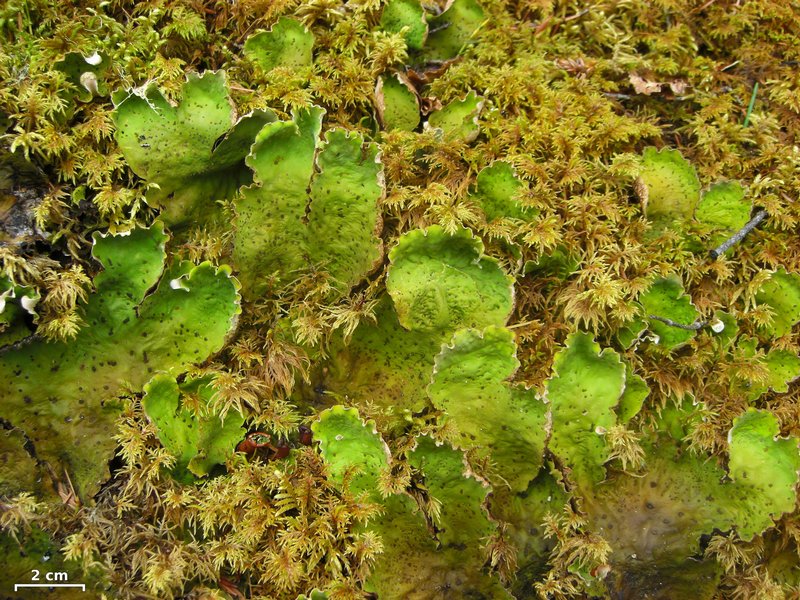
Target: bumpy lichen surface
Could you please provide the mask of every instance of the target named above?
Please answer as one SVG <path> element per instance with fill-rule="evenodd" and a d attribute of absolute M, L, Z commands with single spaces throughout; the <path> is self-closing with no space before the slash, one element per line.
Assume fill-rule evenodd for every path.
<path fill-rule="evenodd" d="M 387 544 L 365 585 L 366 589 L 384 595 L 413 598 L 426 598 L 444 588 L 456 594 L 507 597 L 499 581 L 480 571 L 483 559 L 479 543 L 495 529 L 481 506 L 488 491 L 481 483 L 463 473 L 465 467 L 462 452 L 438 444 L 428 437 L 419 437 L 416 448 L 408 455 L 409 464 L 418 469 L 425 482 L 423 500 L 440 503 L 441 511 L 426 524 L 425 512 L 415 507 L 409 496 L 404 494 L 391 494 L 383 501 L 384 513 L 367 526 L 370 530 L 381 535 Z M 356 410 L 336 406 L 323 412 L 313 426 L 313 430 L 320 440 L 320 451 L 331 469 L 333 478 L 349 491 L 379 503 L 382 499 L 379 484 L 381 472 L 389 468 L 383 440 L 369 425 L 361 421 Z"/>
<path fill-rule="evenodd" d="M 458 432 L 455 436 L 460 445 L 481 447 L 495 463 L 498 471 L 498 481 L 508 485 L 516 491 L 524 491 L 541 466 L 545 440 L 548 434 L 545 405 L 532 390 L 511 386 L 505 382 L 517 368 L 513 335 L 509 330 L 491 327 L 483 331 L 468 329 L 459 331 L 437 357 L 434 367 L 433 381 L 428 391 L 433 404 L 444 413 L 445 422 L 449 421 Z"/>
<path fill-rule="evenodd" d="M 224 463 L 233 452 L 237 442 L 241 440 L 245 432 L 241 425 L 243 420 L 240 414 L 230 415 L 224 420 L 214 414 L 208 415 L 208 404 L 213 396 L 212 379 L 207 377 L 188 378 L 180 385 L 170 375 L 158 375 L 145 385 L 142 404 L 145 414 L 156 426 L 160 443 L 177 459 L 171 470 L 177 478 L 191 482 L 196 477 L 207 476 L 214 466 Z M 200 402 L 193 410 L 186 406 L 191 395 Z"/>
<path fill-rule="evenodd" d="M 793 598 L 800 592 L 800 516 L 797 499 L 800 458 L 800 98 L 798 8 L 779 0 L 631 0 L 504 2 L 499 0 L 73 1 L 36 0 L 0 6 L 0 401 L 0 598 L 34 598 L 38 591 L 12 589 L 38 569 L 62 572 L 88 589 L 80 597 L 257 599 L 638 598 L 685 600 Z"/>
<path fill-rule="evenodd" d="M 510 279 L 492 260 L 482 256 L 483 244 L 465 229 L 449 234 L 440 227 L 434 226 L 426 230 L 413 231 L 402 238 L 388 256 L 392 264 L 387 276 L 387 291 L 392 298 L 401 325 L 409 330 L 430 331 L 445 331 L 459 328 L 504 323 L 513 306 Z"/>
<path fill-rule="evenodd" d="M 117 94 L 118 103 L 114 111 L 115 137 L 129 167 L 153 187 L 147 193 L 148 202 L 161 208 L 166 222 L 172 226 L 204 224 L 217 207 L 216 202 L 231 198 L 241 185 L 252 180 L 252 173 L 242 164 L 254 137 L 264 124 L 275 119 L 271 112 L 261 112 L 245 116 L 234 123 L 234 112 L 229 100 L 224 72 L 214 73 L 208 72 L 200 76 L 191 73 L 182 91 L 181 103 L 174 108 L 155 86 Z"/>
<path fill-rule="evenodd" d="M 700 196 L 700 186 L 695 169 L 677 150 L 667 149 L 658 150 L 651 147 L 644 150 L 639 182 L 644 214 L 653 222 L 656 228 L 675 227 L 692 218 Z"/>
<path fill-rule="evenodd" d="M 36 458 L 57 469 L 67 468 L 81 498 L 90 498 L 107 475 L 107 462 L 117 444 L 109 432 L 119 412 L 119 402 L 115 400 L 125 383 L 135 389 L 141 387 L 155 370 L 178 369 L 203 360 L 221 346 L 239 309 L 237 289 L 228 269 L 215 267 L 210 264 L 175 263 L 171 268 L 164 269 L 166 235 L 159 223 L 148 229 L 136 229 L 125 236 L 95 236 L 93 254 L 105 267 L 93 280 L 97 292 L 88 298 L 83 317 L 85 323 L 75 338 L 65 342 L 25 341 L 4 349 L 0 366 L 3 400 L 8 422 L 23 431 L 34 447 Z"/>
<path fill-rule="evenodd" d="M 659 319 L 666 319 L 679 325 L 688 326 L 694 325 L 698 314 L 689 297 L 684 293 L 682 283 L 674 273 L 669 276 L 657 279 L 639 298 L 645 317 L 649 322 L 649 328 L 657 336 L 656 341 L 667 349 L 673 349 L 685 343 L 696 335 L 693 329 L 682 329 Z"/>
<path fill-rule="evenodd" d="M 572 471 L 572 477 L 579 488 L 590 487 L 604 479 L 603 465 L 608 458 L 609 450 L 603 435 L 616 421 L 615 409 L 625 388 L 625 367 L 616 354 L 607 350 L 600 352 L 598 347 L 587 334 L 576 334 L 568 340 L 566 348 L 556 356 L 554 363 L 554 375 L 547 383 L 547 398 L 551 406 L 553 434 L 549 446 Z"/>
<path fill-rule="evenodd" d="M 246 294 L 253 298 L 264 291 L 272 279 L 280 283 L 291 282 L 303 271 L 318 269 L 329 274 L 331 287 L 341 293 L 347 292 L 370 272 L 381 255 L 380 240 L 375 236 L 378 224 L 377 203 L 382 195 L 381 174 L 376 145 L 364 141 L 361 136 L 338 130 L 329 132 L 323 145 L 318 140 L 324 111 L 316 107 L 296 113 L 293 121 L 274 123 L 263 128 L 256 137 L 247 163 L 255 172 L 256 185 L 245 190 L 236 206 L 238 217 L 234 245 L 234 256 L 242 274 Z"/>

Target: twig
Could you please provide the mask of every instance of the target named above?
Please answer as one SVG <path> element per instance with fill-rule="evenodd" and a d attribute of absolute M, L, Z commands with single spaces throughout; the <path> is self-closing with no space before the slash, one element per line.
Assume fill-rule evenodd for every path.
<path fill-rule="evenodd" d="M 667 318 L 654 315 L 648 315 L 649 319 L 658 321 L 663 323 L 669 326 L 685 330 L 696 331 L 709 324 L 705 321 L 695 321 L 694 323 L 687 325 L 679 323 Z"/>
<path fill-rule="evenodd" d="M 590 12 L 590 8 L 585 8 L 577 13 L 563 19 L 562 22 L 565 23 L 579 18 L 589 13 Z"/>
<path fill-rule="evenodd" d="M 515 329 L 536 323 L 539 321 L 533 320 L 528 320 L 530 321 L 521 322 L 505 327 L 508 329 Z"/>
<path fill-rule="evenodd" d="M 738 60 L 720 69 L 720 72 L 723 72 L 737 65 L 742 61 Z"/>
<path fill-rule="evenodd" d="M 445 30 L 451 26 L 451 22 L 443 22 L 443 23 L 437 26 L 435 26 L 429 29 L 428 34 L 429 35 L 433 34 L 439 31 Z"/>
<path fill-rule="evenodd" d="M 709 0 L 706 2 L 701 6 L 697 8 L 690 11 L 690 14 L 701 12 L 713 4 L 716 0 Z"/>
<path fill-rule="evenodd" d="M 549 25 L 552 20 L 552 15 L 549 15 L 540 23 L 535 27 L 534 32 L 534 37 L 540 35 Z"/>
<path fill-rule="evenodd" d="M 764 209 L 758 211 L 754 217 L 749 221 L 738 231 L 721 245 L 711 251 L 710 255 L 712 259 L 716 259 L 727 251 L 730 247 L 739 242 L 762 221 L 769 215 Z"/>
<path fill-rule="evenodd" d="M 754 106 L 759 85 L 758 82 L 755 82 L 752 93 L 743 125 L 743 127 L 748 127 L 750 117 L 753 110 Z"/>

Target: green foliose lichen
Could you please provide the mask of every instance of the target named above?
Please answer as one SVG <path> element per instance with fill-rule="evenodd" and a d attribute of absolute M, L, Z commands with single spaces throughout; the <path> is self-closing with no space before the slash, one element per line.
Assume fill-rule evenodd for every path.
<path fill-rule="evenodd" d="M 162 219 L 172 227 L 204 224 L 220 213 L 219 202 L 231 199 L 241 186 L 252 182 L 252 172 L 243 164 L 255 135 L 266 123 L 276 120 L 271 111 L 256 111 L 237 120 L 229 96 L 225 72 L 206 72 L 201 75 L 190 74 L 183 88 L 181 102 L 174 107 L 154 85 L 115 94 L 116 105 L 114 113 L 115 137 L 130 168 L 150 185 L 147 194 L 148 203 L 162 209 Z"/>
<path fill-rule="evenodd" d="M 147 229 L 136 229 L 123 236 L 94 236 L 93 256 L 105 267 L 94 279 L 95 292 L 88 300 L 81 315 L 85 324 L 72 341 L 50 342 L 38 339 L 3 349 L 0 369 L 6 418 L 29 437 L 39 459 L 67 469 L 80 496 L 89 498 L 108 475 L 108 462 L 117 444 L 109 433 L 121 407 L 115 399 L 125 384 L 139 390 L 155 371 L 186 367 L 204 360 L 221 347 L 239 309 L 237 286 L 226 267 L 217 268 L 209 264 L 176 263 L 164 268 L 166 235 L 159 223 Z"/>
<path fill-rule="evenodd" d="M 244 437 L 243 418 L 240 414 L 228 414 L 224 421 L 216 414 L 209 414 L 209 404 L 214 394 L 213 377 L 188 377 L 180 385 L 171 375 L 158 374 L 145 385 L 142 403 L 145 414 L 156 426 L 160 442 L 176 459 L 171 471 L 176 479 L 189 483 L 200 477 L 207 476 L 216 465 L 223 464 L 233 453 L 237 443 Z M 185 399 L 191 395 L 197 406 L 187 407 Z"/>
<path fill-rule="evenodd" d="M 291 282 L 307 271 L 320 270 L 328 274 L 330 287 L 340 295 L 346 293 L 375 267 L 381 256 L 381 243 L 376 234 L 381 224 L 376 209 L 383 192 L 381 168 L 376 145 L 366 141 L 359 135 L 340 130 L 331 130 L 322 142 L 319 138 L 324 110 L 314 108 L 296 113 L 293 121 L 277 121 L 267 125 L 257 134 L 246 163 L 254 170 L 255 184 L 245 190 L 236 203 L 237 218 L 234 239 L 234 258 L 240 271 L 245 295 L 252 298 L 270 288 Z"/>
<path fill-rule="evenodd" d="M 548 430 L 545 405 L 533 391 L 506 382 L 519 365 L 515 357 L 516 345 L 510 330 L 494 327 L 490 327 L 482 331 L 466 329 L 457 332 L 449 345 L 445 346 L 436 358 L 431 386 L 427 389 L 433 405 L 444 413 L 443 421 L 452 423 L 457 432 L 453 438 L 459 447 L 466 448 L 476 447 L 480 453 L 487 453 L 497 468 L 497 483 L 503 482 L 515 491 L 524 491 L 540 469 Z"/>

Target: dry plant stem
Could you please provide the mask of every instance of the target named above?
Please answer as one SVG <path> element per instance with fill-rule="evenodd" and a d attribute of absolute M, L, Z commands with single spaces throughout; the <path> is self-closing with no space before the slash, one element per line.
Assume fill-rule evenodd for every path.
<path fill-rule="evenodd" d="M 762 221 L 769 215 L 764 209 L 758 211 L 754 217 L 749 221 L 737 232 L 722 244 L 710 252 L 712 259 L 716 259 L 726 252 L 730 247 L 739 242 Z"/>
<path fill-rule="evenodd" d="M 701 6 L 691 11 L 691 13 L 694 13 L 701 12 L 713 4 L 716 0 L 709 0 L 706 2 Z"/>
<path fill-rule="evenodd" d="M 674 327 L 685 330 L 696 331 L 700 329 L 709 323 L 705 321 L 696 321 L 693 323 L 688 325 L 679 323 L 667 318 L 654 315 L 648 315 L 648 319 L 656 320 L 665 324 L 669 326 Z"/>
<path fill-rule="evenodd" d="M 564 18 L 563 22 L 565 23 L 579 18 L 589 13 L 591 9 L 587 8 L 582 10 L 577 13 L 565 18 Z"/>

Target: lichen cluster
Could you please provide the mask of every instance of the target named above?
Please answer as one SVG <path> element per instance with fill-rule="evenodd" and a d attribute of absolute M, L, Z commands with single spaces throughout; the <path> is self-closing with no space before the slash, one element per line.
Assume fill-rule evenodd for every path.
<path fill-rule="evenodd" d="M 39 590 L 36 597 L 345 599 L 526 598 L 782 599 L 800 595 L 800 509 L 797 502 L 800 428 L 800 23 L 798 6 L 777 0 L 422 1 L 412 0 L 9 1 L 0 11 L 0 447 L 0 596 L 25 598 L 12 584 L 30 581 L 31 568 L 64 571 L 89 592 Z M 755 217 L 758 225 L 730 248 L 721 245 Z"/>

